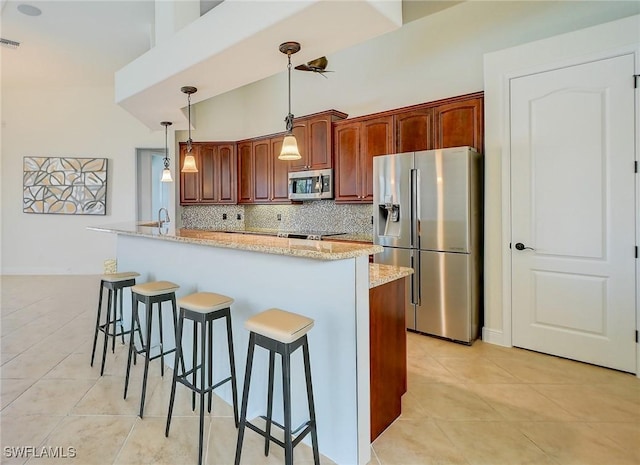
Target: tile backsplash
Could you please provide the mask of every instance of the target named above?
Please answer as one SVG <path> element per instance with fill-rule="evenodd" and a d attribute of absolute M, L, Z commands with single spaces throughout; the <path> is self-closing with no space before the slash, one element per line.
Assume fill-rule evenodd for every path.
<path fill-rule="evenodd" d="M 291 230 L 299 231 L 304 230 L 312 230 L 344 232 L 350 234 L 360 234 L 371 235 L 373 230 L 371 222 L 372 208 L 371 204 L 338 204 L 330 200 L 320 200 L 291 205 L 236 205 L 188 206 L 183 207 L 181 216 L 183 227 L 193 229 L 233 229 L 256 228 Z M 226 214 L 226 220 L 222 218 Z M 241 219 L 237 219 L 239 214 Z"/>

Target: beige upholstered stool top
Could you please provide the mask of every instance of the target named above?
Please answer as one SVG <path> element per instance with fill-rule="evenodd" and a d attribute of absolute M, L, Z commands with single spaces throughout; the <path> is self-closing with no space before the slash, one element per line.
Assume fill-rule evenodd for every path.
<path fill-rule="evenodd" d="M 245 329 L 284 343 L 290 343 L 295 341 L 306 334 L 314 326 L 314 320 L 298 314 L 275 308 L 272 308 L 256 315 L 245 321 Z"/>
<path fill-rule="evenodd" d="M 200 292 L 191 294 L 179 299 L 177 303 L 178 307 L 201 313 L 207 313 L 230 307 L 235 300 L 229 297 L 219 294 L 208 292 Z"/>
<path fill-rule="evenodd" d="M 173 283 L 168 281 L 156 281 L 152 282 L 149 282 L 136 285 L 131 288 L 131 291 L 141 295 L 148 296 L 155 296 L 167 293 L 173 292 L 179 288 L 179 285 Z"/>
<path fill-rule="evenodd" d="M 116 282 L 123 281 L 135 278 L 141 275 L 136 272 L 120 272 L 118 273 L 105 274 L 100 278 L 104 281 L 111 282 Z"/>

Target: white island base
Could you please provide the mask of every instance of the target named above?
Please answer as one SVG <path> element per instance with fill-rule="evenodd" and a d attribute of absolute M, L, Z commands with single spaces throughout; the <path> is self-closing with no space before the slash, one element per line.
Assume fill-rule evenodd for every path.
<path fill-rule="evenodd" d="M 133 234 L 120 230 L 103 228 L 98 230 L 118 233 L 117 256 L 119 271 L 136 271 L 141 274 L 137 282 L 168 280 L 180 285 L 177 297 L 200 291 L 216 292 L 233 298 L 232 312 L 233 336 L 239 396 L 241 396 L 247 352 L 248 332 L 244 327 L 244 320 L 273 306 L 315 319 L 315 325 L 309 333 L 310 356 L 320 452 L 337 464 L 364 465 L 370 461 L 369 316 L 369 250 L 355 257 L 327 260 L 290 255 L 220 247 L 210 243 L 165 236 Z M 248 415 L 249 419 L 265 414 L 268 370 L 267 351 L 256 350 L 253 369 Z M 297 351 L 292 360 L 292 385 L 293 427 L 299 425 L 308 419 L 301 351 Z M 228 358 L 223 324 L 216 324 L 214 332 L 214 382 L 228 376 Z M 274 390 L 274 421 L 282 424 L 281 365 L 276 361 L 276 384 Z M 293 243 L 294 248 L 325 248 L 330 244 L 320 241 L 304 241 L 278 238 L 284 245 Z M 187 364 L 191 358 L 191 326 L 185 323 L 183 342 Z M 166 335 L 172 327 L 170 306 L 165 303 L 163 323 Z M 227 402 L 231 404 L 231 390 L 228 382 L 215 392 Z M 125 310 L 126 327 L 130 319 L 130 301 Z M 165 340 L 166 347 L 173 347 L 173 338 L 170 334 Z M 165 358 L 173 366 L 173 356 Z"/>

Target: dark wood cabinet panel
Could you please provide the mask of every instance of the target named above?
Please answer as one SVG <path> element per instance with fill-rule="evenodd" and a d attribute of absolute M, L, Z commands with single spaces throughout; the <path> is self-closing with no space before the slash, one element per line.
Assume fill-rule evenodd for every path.
<path fill-rule="evenodd" d="M 386 116 L 367 120 L 347 123 L 343 122 L 335 124 L 334 128 L 335 148 L 335 200 L 339 203 L 367 203 L 373 200 L 373 157 L 386 154 L 393 153 L 394 145 L 393 116 Z"/>
<path fill-rule="evenodd" d="M 400 153 L 425 150 L 429 150 L 434 148 L 433 108 L 427 108 L 422 110 L 404 112 L 394 115 L 394 122 L 396 138 L 396 144 L 395 153 Z"/>
<path fill-rule="evenodd" d="M 475 148 L 478 152 L 483 153 L 483 137 L 484 130 L 483 113 L 483 98 L 475 98 L 474 99 L 464 100 L 438 106 L 434 108 L 435 130 L 435 148 L 442 148 L 462 146 L 470 146 Z"/>
<path fill-rule="evenodd" d="M 215 165 L 217 148 L 213 145 L 200 145 L 198 148 L 198 156 L 196 160 L 200 178 L 200 203 L 215 203 L 217 199 L 215 194 L 216 182 L 215 176 L 217 171 L 218 171 Z"/>
<path fill-rule="evenodd" d="M 361 136 L 361 201 L 373 202 L 373 157 L 394 153 L 393 118 L 389 116 L 369 120 L 362 123 Z"/>
<path fill-rule="evenodd" d="M 401 397 L 406 392 L 407 378 L 407 360 L 405 309 L 405 277 L 377 287 L 371 288 L 369 292 L 370 320 L 370 383 L 371 439 L 372 443 L 401 413 Z"/>
<path fill-rule="evenodd" d="M 218 146 L 219 174 L 219 182 L 218 203 L 235 204 L 237 199 L 236 194 L 237 190 L 236 185 L 236 168 L 237 164 L 236 161 L 235 144 L 232 143 L 228 144 Z"/>
<path fill-rule="evenodd" d="M 238 203 L 249 203 L 253 202 L 253 175 L 254 171 L 253 164 L 252 142 L 243 142 L 237 144 L 238 162 Z"/>
<path fill-rule="evenodd" d="M 301 155 L 301 160 L 289 161 L 289 170 L 294 171 L 328 169 L 333 167 L 333 159 L 332 122 L 344 119 L 347 115 L 341 112 L 334 110 L 307 116 L 294 120 L 293 132 L 298 143 L 298 147 Z"/>
<path fill-rule="evenodd" d="M 213 143 L 193 142 L 192 147 L 192 153 L 196 161 L 198 173 L 180 173 L 180 197 L 182 205 L 232 203 L 236 203 L 237 165 L 235 157 L 235 143 Z M 180 143 L 180 166 L 182 166 L 186 152 L 186 143 Z"/>
<path fill-rule="evenodd" d="M 335 194 L 335 201 L 340 202 L 359 201 L 360 194 L 359 175 L 360 153 L 360 123 L 344 124 L 336 125 L 334 134 L 335 146 L 334 152 L 335 156 L 334 184 Z"/>
<path fill-rule="evenodd" d="M 253 142 L 253 163 L 254 167 L 253 180 L 254 202 L 266 202 L 270 201 L 269 182 L 269 175 L 271 152 L 270 140 L 261 140 Z"/>
<path fill-rule="evenodd" d="M 285 161 L 279 160 L 278 157 L 282 148 L 283 136 L 270 139 L 272 156 L 271 171 L 271 202 L 289 202 L 288 195 L 288 180 L 289 164 Z"/>

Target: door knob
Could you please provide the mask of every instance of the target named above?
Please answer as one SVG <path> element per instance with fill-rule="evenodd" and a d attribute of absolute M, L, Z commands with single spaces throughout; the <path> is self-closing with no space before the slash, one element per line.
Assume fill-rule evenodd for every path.
<path fill-rule="evenodd" d="M 515 248 L 520 251 L 523 250 L 527 249 L 532 250 L 536 250 L 530 247 L 527 247 L 522 243 L 519 242 L 515 244 Z"/>

